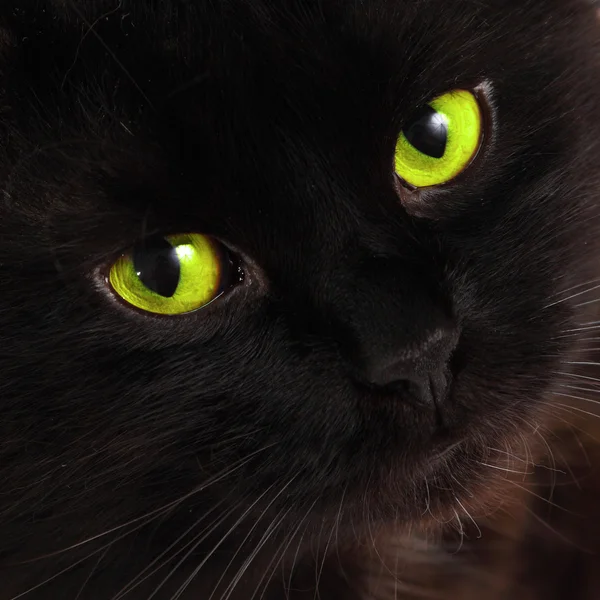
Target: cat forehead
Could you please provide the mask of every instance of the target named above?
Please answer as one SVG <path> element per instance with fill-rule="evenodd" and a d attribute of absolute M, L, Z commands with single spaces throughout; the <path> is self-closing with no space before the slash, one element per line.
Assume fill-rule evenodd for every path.
<path fill-rule="evenodd" d="M 389 108 L 400 114 L 452 86 L 473 84 L 477 80 L 514 67 L 527 52 L 530 61 L 549 52 L 551 34 L 557 47 L 556 28 L 566 29 L 564 5 L 553 0 L 519 2 L 494 0 L 484 3 L 468 0 L 441 2 L 437 0 L 374 0 L 352 3 L 341 0 L 282 0 L 276 3 L 265 0 L 173 1 L 150 3 L 135 0 L 126 2 L 56 0 L 49 2 L 14 0 L 0 7 L 0 61 L 3 47 L 7 62 L 17 60 L 40 78 L 52 79 L 63 93 L 113 93 L 109 86 L 133 87 L 148 99 L 164 102 L 183 92 L 199 92 L 197 97 L 190 96 L 191 111 L 223 106 L 223 99 L 240 108 L 242 102 L 254 109 L 282 103 L 309 122 L 313 115 L 335 123 L 337 111 L 332 105 L 345 104 L 359 115 Z"/>
<path fill-rule="evenodd" d="M 282 0 L 276 3 L 265 0 L 177 1 L 149 3 L 138 0 L 116 3 L 109 0 L 74 2 L 70 0 L 54 0 L 50 3 L 37 0 L 12 0 L 0 6 L 0 21 L 5 31 L 13 33 L 13 42 L 44 40 L 55 46 L 75 44 L 77 54 L 91 51 L 88 37 L 103 42 L 104 51 L 116 54 L 133 45 L 146 53 L 174 55 L 180 63 L 203 61 L 210 64 L 211 59 L 239 61 L 239 51 L 253 51 L 260 61 L 302 61 L 316 55 L 321 59 L 357 58 L 350 43 L 354 42 L 354 50 L 368 50 L 370 46 L 393 54 L 394 45 L 402 47 L 404 61 L 416 60 L 420 56 L 412 51 L 426 48 L 434 55 L 457 52 L 453 59 L 471 50 L 467 40 L 483 45 L 492 41 L 494 32 L 510 33 L 517 45 L 519 35 L 533 34 L 540 24 L 547 28 L 564 4 L 551 0 L 536 1 L 494 0 L 484 3 L 471 0 L 455 0 L 444 2 L 437 0 L 374 0 L 350 3 L 343 0 Z"/>
<path fill-rule="evenodd" d="M 264 205 L 268 222 L 267 197 L 281 207 L 295 198 L 304 210 L 323 211 L 309 200 L 315 179 L 332 196 L 348 198 L 348 172 L 369 174 L 382 160 L 386 170 L 401 122 L 418 103 L 458 85 L 470 86 L 486 77 L 530 88 L 533 76 L 523 55 L 550 81 L 560 67 L 551 61 L 561 52 L 558 32 L 567 32 L 566 7 L 572 3 L 549 0 L 520 2 L 495 0 L 488 2 L 421 0 L 374 0 L 367 2 L 283 0 L 279 2 L 230 0 L 219 2 L 88 2 L 15 0 L 0 7 L 5 62 L 22 68 L 4 69 L 7 104 L 31 146 L 50 146 L 58 137 L 105 143 L 73 149 L 72 171 L 82 171 L 81 159 L 90 154 L 86 169 L 100 158 L 117 180 L 122 174 L 136 191 L 143 180 L 146 202 L 165 196 L 175 211 L 173 185 L 202 178 L 202 190 L 183 190 L 185 198 L 216 188 L 215 197 L 230 199 L 231 206 L 214 202 L 214 213 L 231 214 L 245 210 L 244 196 L 253 198 L 253 206 Z M 197 202 L 206 214 L 212 203 L 204 198 Z M 128 206 L 135 204 L 135 194 L 125 194 L 122 187 Z M 65 169 L 67 150 L 61 149 L 61 169 Z M 138 154 L 140 165 L 131 165 L 131 154 Z M 559 100 L 547 109 L 560 111 Z M 41 117 L 32 126 L 32 114 Z M 333 157 L 344 157 L 337 166 Z M 541 102 L 539 94 L 531 102 Z"/>

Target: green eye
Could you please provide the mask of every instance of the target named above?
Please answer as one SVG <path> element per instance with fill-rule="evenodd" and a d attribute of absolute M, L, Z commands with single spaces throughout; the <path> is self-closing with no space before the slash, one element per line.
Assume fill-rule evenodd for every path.
<path fill-rule="evenodd" d="M 190 312 L 205 306 L 221 294 L 224 288 L 223 283 L 231 266 L 224 251 L 216 241 L 204 235 L 192 233 L 164 236 L 154 236 L 141 241 L 128 253 L 119 258 L 110 269 L 109 281 L 116 294 L 131 305 L 148 312 L 166 315 L 177 315 Z"/>
<path fill-rule="evenodd" d="M 395 154 L 395 169 L 398 176 L 410 185 L 417 187 L 440 185 L 451 180 L 468 166 L 477 152 L 481 142 L 482 118 L 480 106 L 474 95 L 466 90 L 455 90 L 438 97 L 427 105 L 415 112 L 403 129 L 397 142 Z"/>

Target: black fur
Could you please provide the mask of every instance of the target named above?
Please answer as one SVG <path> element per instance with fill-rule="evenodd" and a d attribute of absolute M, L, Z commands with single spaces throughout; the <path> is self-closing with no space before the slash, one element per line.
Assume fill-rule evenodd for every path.
<path fill-rule="evenodd" d="M 201 563 L 183 598 L 230 598 L 264 598 L 283 600 L 289 585 L 311 599 L 318 579 L 323 599 L 362 597 L 361 551 L 375 533 L 427 525 L 427 508 L 437 521 L 486 507 L 495 494 L 494 449 L 532 434 L 530 423 L 547 402 L 574 341 L 562 334 L 578 323 L 568 289 L 596 277 L 600 126 L 599 43 L 592 8 L 578 0 L 164 0 L 3 0 L 0 6 L 0 565 L 0 599 L 26 598 L 110 600 L 157 567 L 162 567 L 121 598 L 168 600 Z M 113 300 L 104 274 L 120 253 L 148 234 L 193 231 L 212 234 L 233 250 L 243 265 L 245 280 L 202 311 L 175 318 L 147 316 Z M 393 176 L 393 147 L 404 122 L 417 107 L 449 89 L 481 89 L 486 120 L 484 146 L 471 167 L 447 186 L 420 192 L 405 190 Z M 453 346 L 451 395 L 437 407 L 431 398 L 414 405 L 400 388 L 371 384 L 374 374 L 419 344 L 433 326 L 445 328 Z"/>

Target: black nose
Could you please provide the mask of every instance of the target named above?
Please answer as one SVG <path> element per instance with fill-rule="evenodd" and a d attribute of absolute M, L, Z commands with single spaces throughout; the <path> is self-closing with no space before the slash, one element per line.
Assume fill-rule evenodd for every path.
<path fill-rule="evenodd" d="M 458 340 L 458 331 L 452 326 L 441 326 L 424 333 L 417 339 L 403 345 L 382 345 L 378 352 L 371 352 L 361 360 L 361 375 L 364 381 L 372 386 L 393 389 L 399 386 L 408 387 L 413 397 L 417 398 L 420 402 L 438 404 L 445 399 L 450 381 L 449 362 Z"/>

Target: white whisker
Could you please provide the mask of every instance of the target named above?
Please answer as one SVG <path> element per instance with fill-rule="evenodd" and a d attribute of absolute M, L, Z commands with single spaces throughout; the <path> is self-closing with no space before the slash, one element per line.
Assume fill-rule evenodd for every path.
<path fill-rule="evenodd" d="M 73 563 L 67 567 L 62 569 L 57 573 L 49 577 L 37 585 L 33 586 L 11 598 L 10 600 L 17 600 L 36 590 L 40 588 L 61 576 L 84 562 L 98 553 L 98 550 L 91 553 Z M 112 542 L 106 546 L 109 547 L 112 543 Z"/>
<path fill-rule="evenodd" d="M 181 558 L 170 572 L 155 589 L 147 600 L 152 600 L 160 590 L 193 553 L 204 540 L 212 533 L 232 514 L 237 510 L 236 506 L 227 513 L 204 535 L 199 539 L 185 555 Z M 195 575 L 227 538 L 237 527 L 249 513 L 272 488 L 276 484 L 272 484 L 247 508 L 242 515 L 227 532 L 208 554 L 197 568 L 184 584 L 186 586 L 195 576 Z M 175 600 L 177 592 L 173 599 Z"/>
<path fill-rule="evenodd" d="M 213 512 L 225 502 L 222 500 L 211 509 L 205 513 L 187 529 L 179 537 L 154 559 L 125 586 L 114 596 L 112 600 L 119 600 L 141 584 L 165 566 L 166 561 L 153 569 L 151 568 L 164 557 L 188 535 L 192 531 Z M 195 543 L 198 539 L 208 528 L 193 536 L 191 540 L 184 544 L 175 552 L 171 556 L 169 560 L 173 559 L 186 550 L 191 545 Z M 208 527 L 213 526 L 220 519 L 214 519 Z"/>
<path fill-rule="evenodd" d="M 548 523 L 533 511 L 529 508 L 525 506 L 525 510 L 537 521 L 544 526 L 555 535 L 564 542 L 571 546 L 576 547 L 578 551 L 582 549 L 578 546 L 571 540 L 554 528 Z"/>
<path fill-rule="evenodd" d="M 10 600 L 16 600 L 42 587 L 81 564 L 92 557 L 108 549 L 117 542 L 131 534 L 132 532 L 137 530 L 153 520 L 152 518 L 141 525 L 139 525 L 131 530 L 129 530 L 112 540 L 108 543 L 93 551 L 82 558 L 77 560 L 67 567 L 63 569 L 39 583 L 11 598 Z"/>
<path fill-rule="evenodd" d="M 30 560 L 24 561 L 18 564 L 27 564 L 58 555 L 72 550 L 118 531 L 128 526 L 141 521 L 150 517 L 155 517 L 179 505 L 190 498 L 211 486 L 221 481 L 247 464 L 258 454 L 276 445 L 272 443 L 256 451 L 245 457 L 236 463 L 228 470 L 212 477 L 179 498 L 166 504 L 161 507 L 148 512 L 141 516 L 107 530 L 100 534 L 92 536 L 72 545 L 51 553 L 40 556 Z M 142 526 L 147 523 L 145 521 Z"/>
<path fill-rule="evenodd" d="M 600 302 L 600 298 L 595 298 L 597 299 L 587 301 L 585 302 L 578 303 L 574 305 L 577 308 L 592 304 L 599 302 Z"/>
<path fill-rule="evenodd" d="M 573 412 L 573 411 L 590 416 L 597 418 L 600 418 L 600 415 L 571 405 L 567 405 L 555 402 L 551 405 L 554 407 Z"/>
<path fill-rule="evenodd" d="M 600 329 L 600 323 L 599 325 L 583 326 L 567 329 L 563 330 L 563 333 L 573 333 L 585 331 L 595 331 L 599 329 Z"/>
<path fill-rule="evenodd" d="M 83 583 L 77 595 L 74 600 L 78 600 L 81 598 L 84 591 L 102 561 L 106 556 L 112 545 L 111 543 L 101 554 L 98 559 L 94 564 L 90 572 Z"/>
<path fill-rule="evenodd" d="M 431 504 L 431 498 L 428 480 L 425 476 L 424 481 L 427 496 L 426 497 L 426 504 L 425 509 L 422 513 L 422 516 L 426 514 L 428 512 L 432 515 L 430 506 Z"/>
<path fill-rule="evenodd" d="M 453 509 L 456 519 L 459 535 L 460 533 L 460 542 L 458 547 L 454 552 L 454 554 L 458 554 L 462 548 L 464 543 L 465 534 L 464 529 L 462 522 L 458 513 L 455 509 Z"/>
<path fill-rule="evenodd" d="M 588 385 L 598 385 L 600 388 L 600 378 L 596 377 L 591 377 L 588 375 L 581 375 L 577 373 L 567 373 L 563 371 L 554 371 L 554 375 L 562 375 L 568 377 L 572 377 L 575 379 L 584 379 L 590 382 L 596 382 Z"/>
<path fill-rule="evenodd" d="M 546 309 L 561 303 L 566 302 L 574 298 L 590 292 L 600 288 L 600 284 L 588 288 L 584 290 L 571 295 L 567 297 L 553 302 L 543 307 Z"/>
<path fill-rule="evenodd" d="M 600 393 L 600 389 L 579 386 L 573 385 L 564 384 L 560 384 L 560 387 L 573 390 L 587 392 L 596 393 L 596 394 Z"/>
<path fill-rule="evenodd" d="M 229 600 L 239 582 L 248 568 L 261 550 L 289 513 L 292 507 L 289 507 L 279 519 L 273 521 L 266 530 L 253 552 L 248 557 L 242 566 L 226 591 L 227 595 L 223 596 L 221 600 Z M 276 519 L 280 515 L 283 509 L 276 515 Z M 177 600 L 175 597 L 173 600 Z"/>
<path fill-rule="evenodd" d="M 554 371 L 554 374 L 565 376 L 597 382 L 600 386 L 600 378 L 590 377 L 592 376 L 587 376 L 579 374 L 558 371 Z"/>
<path fill-rule="evenodd" d="M 549 505 L 557 508 L 562 511 L 568 512 L 564 508 L 552 501 L 547 498 L 536 493 L 527 487 L 523 486 L 512 480 L 508 480 L 511 484 L 523 491 L 541 500 Z"/>
<path fill-rule="evenodd" d="M 557 474 L 556 461 L 552 449 L 543 435 L 539 434 L 537 435 L 542 441 L 546 447 L 553 467 L 548 469 L 551 470 L 551 483 L 549 499 L 551 502 L 553 499 L 556 486 L 556 472 Z M 563 471 L 559 471 L 563 474 L 566 473 Z"/>
<path fill-rule="evenodd" d="M 234 562 L 240 551 L 243 549 L 244 545 L 261 522 L 262 519 L 271 507 L 292 483 L 296 479 L 297 474 L 290 479 L 270 501 L 262 511 L 239 545 L 238 548 L 231 558 L 227 566 L 223 569 L 223 573 L 215 585 L 214 589 L 208 600 L 212 600 L 213 597 L 218 587 L 224 578 L 226 573 Z"/>
<path fill-rule="evenodd" d="M 287 539 L 280 553 L 278 564 L 282 564 L 283 559 L 289 547 L 303 524 L 305 520 L 312 511 L 318 500 L 315 500 L 310 507 L 293 532 Z M 278 566 L 277 564 L 272 571 L 271 575 L 263 588 L 260 599 L 262 600 L 272 578 Z M 261 585 L 264 578 L 264 575 L 258 583 L 256 590 L 250 600 L 253 600 Z M 264 573 L 266 573 L 271 564 L 271 562 Z"/>
<path fill-rule="evenodd" d="M 335 531 L 335 524 L 331 527 L 331 531 L 326 544 L 325 548 L 323 552 L 323 558 L 321 562 L 321 566 L 317 574 L 315 586 L 316 593 L 320 598 L 320 592 L 319 590 L 320 586 L 320 582 L 322 574 L 331 542 L 333 535 Z M 338 515 L 338 519 L 342 509 L 343 496 L 339 506 Z"/>
<path fill-rule="evenodd" d="M 465 514 L 471 521 L 477 530 L 478 534 L 476 539 L 480 539 L 482 537 L 482 533 L 480 528 L 473 517 L 472 516 L 467 510 L 463 504 L 460 501 L 457 496 L 454 496 L 454 497 L 456 501 L 462 509 Z"/>
<path fill-rule="evenodd" d="M 519 471 L 507 468 L 494 465 L 480 461 L 476 461 L 478 462 L 478 464 L 494 469 L 502 471 L 509 473 L 519 474 L 522 475 L 532 475 L 534 471 Z"/>
<path fill-rule="evenodd" d="M 555 392 L 554 395 L 559 396 L 565 397 L 590 403 L 591 404 L 599 405 L 600 407 L 600 401 L 596 400 L 593 400 L 585 397 L 567 394 L 559 392 Z"/>
<path fill-rule="evenodd" d="M 286 591 L 286 596 L 289 600 L 289 594 L 291 590 L 293 576 L 300 548 L 301 547 L 308 524 L 308 522 L 298 542 L 291 567 L 289 575 L 287 585 L 287 589 L 284 584 L 284 588 Z M 303 520 L 303 521 L 307 518 L 316 503 L 316 501 L 308 510 Z"/>
<path fill-rule="evenodd" d="M 516 454 L 491 447 L 488 446 L 488 449 L 505 455 L 518 461 L 526 464 L 530 464 L 530 461 L 529 461 L 517 456 Z"/>
<path fill-rule="evenodd" d="M 600 366 L 600 362 L 586 361 L 565 361 L 565 364 L 568 364 L 580 366 Z"/>
<path fill-rule="evenodd" d="M 448 471 L 448 474 L 455 482 L 457 484 L 464 490 L 464 492 L 472 498 L 474 497 L 474 494 L 464 485 L 457 479 L 451 471 Z"/>

